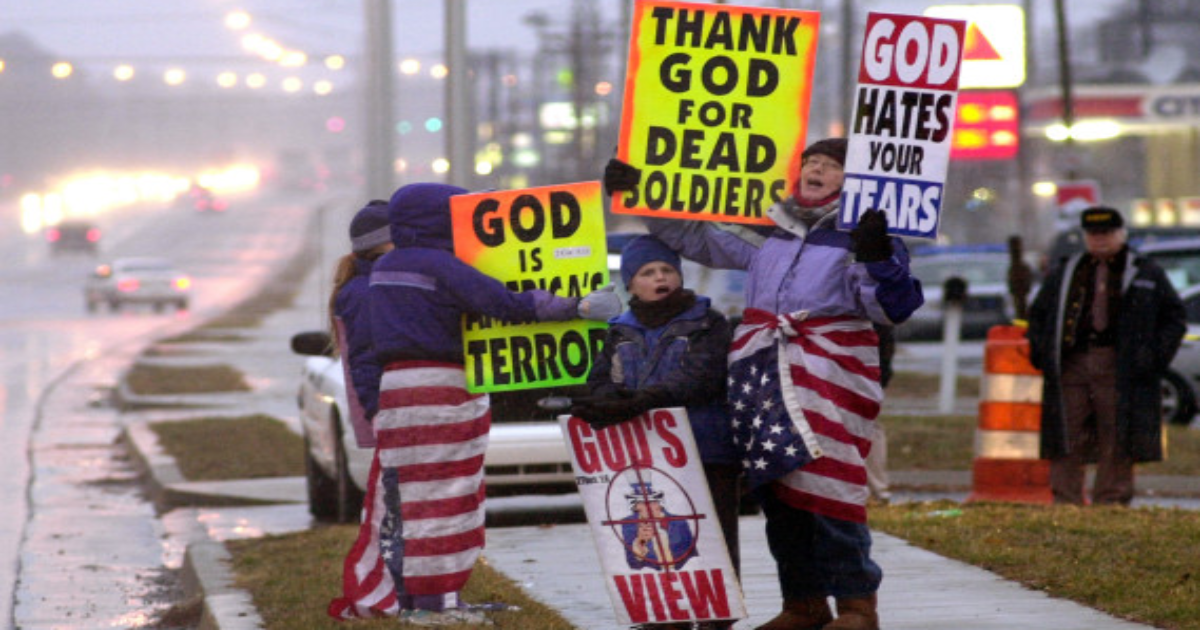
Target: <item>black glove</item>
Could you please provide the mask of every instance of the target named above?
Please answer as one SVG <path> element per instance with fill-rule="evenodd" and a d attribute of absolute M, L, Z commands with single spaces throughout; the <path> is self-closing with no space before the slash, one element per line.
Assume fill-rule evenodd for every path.
<path fill-rule="evenodd" d="M 641 170 L 629 164 L 614 158 L 607 163 L 602 181 L 606 194 L 612 194 L 617 191 L 633 190 L 640 183 L 641 175 Z"/>
<path fill-rule="evenodd" d="M 886 215 L 880 210 L 868 210 L 860 216 L 857 226 L 850 231 L 851 240 L 856 262 L 875 262 L 889 259 L 893 253 L 891 238 L 887 233 L 887 222 Z"/>
<path fill-rule="evenodd" d="M 665 390 L 657 388 L 648 388 L 634 392 L 619 390 L 611 396 L 595 399 L 589 399 L 575 405 L 571 409 L 572 414 L 585 420 L 592 428 L 597 430 L 620 423 L 655 408 L 668 405 L 669 395 Z"/>

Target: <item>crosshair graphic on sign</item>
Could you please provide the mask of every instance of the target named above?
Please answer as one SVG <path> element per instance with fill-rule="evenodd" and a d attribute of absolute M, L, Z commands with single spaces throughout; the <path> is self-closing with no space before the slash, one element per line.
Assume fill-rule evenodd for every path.
<path fill-rule="evenodd" d="M 626 551 L 626 559 L 631 569 L 649 568 L 660 571 L 678 570 L 689 560 L 698 555 L 696 544 L 700 529 L 700 521 L 707 517 L 697 513 L 694 502 L 686 489 L 672 475 L 653 467 L 642 467 L 634 465 L 621 470 L 612 476 L 606 492 L 606 518 L 600 524 L 610 527 Z M 673 514 L 666 509 L 668 490 L 674 505 L 685 505 L 685 513 Z M 621 518 L 614 518 L 614 501 L 630 511 Z M 653 476 L 656 472 L 666 482 L 655 488 Z"/>

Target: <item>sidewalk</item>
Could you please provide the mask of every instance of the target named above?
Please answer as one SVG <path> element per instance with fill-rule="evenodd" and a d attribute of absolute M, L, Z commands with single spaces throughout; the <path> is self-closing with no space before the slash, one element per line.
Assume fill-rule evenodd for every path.
<path fill-rule="evenodd" d="M 1151 627 L 1123 621 L 1069 601 L 1054 598 L 1000 578 L 984 570 L 920 550 L 899 539 L 876 532 L 873 555 L 886 572 L 879 600 L 881 618 L 887 630 L 1009 630 L 1013 628 L 1052 628 L 1056 630 L 1128 630 Z M 557 609 L 581 630 L 618 629 L 594 552 L 584 524 L 543 527 L 489 528 L 485 556 L 490 564 L 522 585 L 533 597 Z M 316 282 L 308 281 L 293 307 L 273 314 L 260 328 L 243 333 L 254 337 L 238 342 L 188 344 L 188 352 L 154 360 L 197 364 L 228 363 L 246 372 L 255 392 L 162 401 L 178 404 L 209 404 L 243 413 L 268 413 L 295 425 L 295 393 L 302 359 L 290 353 L 288 340 L 293 333 L 322 327 Z M 239 497 L 301 503 L 307 499 L 302 477 L 218 483 L 185 482 L 171 459 L 160 452 L 146 423 L 171 417 L 213 413 L 213 409 L 136 411 L 137 396 L 131 398 L 134 409 L 126 413 L 123 438 L 146 471 L 153 495 L 197 504 Z M 223 544 L 208 540 L 205 528 L 192 523 L 196 538 L 188 547 L 184 566 L 191 589 L 205 598 L 205 627 L 226 630 L 263 627 L 248 595 L 233 588 Z M 742 517 L 743 588 L 751 618 L 737 624 L 738 630 L 750 629 L 774 616 L 781 606 L 773 561 L 767 551 L 762 516 Z M 897 498 L 963 498 L 969 490 L 970 472 L 896 472 L 892 472 Z M 1200 480 L 1138 477 L 1140 490 L 1187 493 L 1200 497 Z M 971 400 L 958 403 L 973 408 Z"/>

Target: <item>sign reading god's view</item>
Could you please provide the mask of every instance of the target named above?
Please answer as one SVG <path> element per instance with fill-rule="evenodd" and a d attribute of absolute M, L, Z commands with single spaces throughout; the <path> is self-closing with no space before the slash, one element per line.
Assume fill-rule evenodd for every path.
<path fill-rule="evenodd" d="M 637 0 L 634 9 L 618 158 L 643 170 L 637 189 L 618 194 L 612 205 L 613 213 L 769 225 L 765 212 L 772 203 L 787 196 L 795 180 L 806 133 L 819 18 L 816 12 L 648 0 Z"/>
<path fill-rule="evenodd" d="M 503 282 L 513 292 L 539 288 L 561 296 L 580 297 L 608 284 L 606 238 L 599 181 L 537 188 L 461 195 L 450 198 L 455 255 L 469 265 Z M 585 383 L 593 357 L 603 342 L 607 324 L 576 319 L 568 322 L 511 323 L 478 316 L 463 317 L 464 348 L 469 392 L 503 391 Z"/>
<path fill-rule="evenodd" d="M 962 21 L 876 13 L 868 14 L 855 106 L 850 123 L 850 135 L 838 227 L 853 228 L 862 212 L 873 208 L 886 212 L 890 234 L 936 239 L 953 134 L 959 70 L 966 24 Z"/>
<path fill-rule="evenodd" d="M 683 408 L 657 409 L 616 425 L 596 431 L 580 418 L 559 416 L 608 592 L 620 626 L 647 624 L 686 624 L 693 621 L 735 620 L 747 617 L 742 591 L 726 547 L 686 412 Z"/>

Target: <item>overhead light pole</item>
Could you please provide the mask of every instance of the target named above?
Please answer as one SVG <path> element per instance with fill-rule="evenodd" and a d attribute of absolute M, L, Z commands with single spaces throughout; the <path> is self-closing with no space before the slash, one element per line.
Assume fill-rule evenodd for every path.
<path fill-rule="evenodd" d="M 394 164 L 395 155 L 392 105 L 394 101 L 394 82 L 392 25 L 390 6 L 391 0 L 364 0 L 366 69 L 365 90 L 366 125 L 364 129 L 366 197 L 371 198 L 389 198 L 395 187 Z"/>
<path fill-rule="evenodd" d="M 446 156 L 449 161 L 449 170 L 447 174 L 447 183 L 469 189 L 474 169 L 472 147 L 473 141 L 472 124 L 469 113 L 468 72 L 467 66 L 465 12 L 467 0 L 444 0 L 445 39 L 444 44 L 445 60 L 448 70 L 445 87 L 446 139 Z"/>

